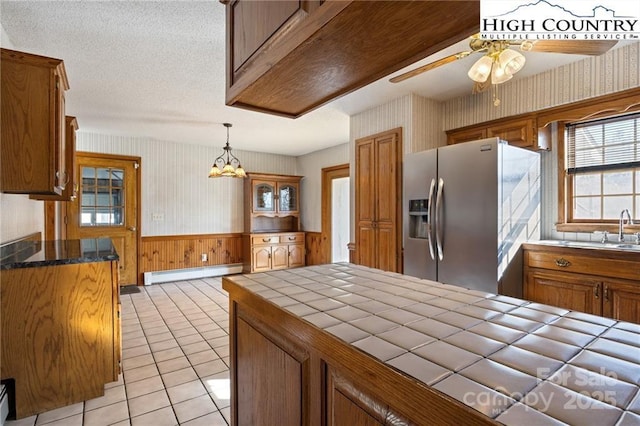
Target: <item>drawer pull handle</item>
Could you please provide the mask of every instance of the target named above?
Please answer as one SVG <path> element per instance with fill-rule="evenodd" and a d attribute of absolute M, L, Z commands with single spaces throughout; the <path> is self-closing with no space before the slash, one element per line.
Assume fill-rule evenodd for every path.
<path fill-rule="evenodd" d="M 271 239 L 269 238 L 262 238 L 262 241 L 265 242 L 270 242 Z"/>
<path fill-rule="evenodd" d="M 603 294 L 604 292 L 604 298 L 607 303 L 609 300 L 608 290 L 608 286 L 606 285 L 605 284 L 604 289 Z"/>
<path fill-rule="evenodd" d="M 296 239 L 296 237 L 291 237 L 291 236 L 287 238 L 291 241 L 295 241 Z"/>
<path fill-rule="evenodd" d="M 599 297 L 599 292 L 600 286 L 599 284 L 595 287 L 594 288 L 594 294 L 596 299 L 600 298 Z"/>
<path fill-rule="evenodd" d="M 571 265 L 571 262 L 563 258 L 560 258 L 555 260 L 555 264 L 559 267 L 567 267 Z"/>

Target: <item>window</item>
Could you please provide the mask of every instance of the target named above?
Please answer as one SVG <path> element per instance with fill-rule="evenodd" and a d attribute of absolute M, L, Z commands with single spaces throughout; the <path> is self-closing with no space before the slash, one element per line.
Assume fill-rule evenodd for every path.
<path fill-rule="evenodd" d="M 83 166 L 81 171 L 82 177 L 82 190 L 80 194 L 81 209 L 80 222 L 80 226 L 124 226 L 124 170 L 113 168 L 96 168 Z"/>
<path fill-rule="evenodd" d="M 597 120 L 579 122 L 566 125 L 565 169 L 567 188 L 567 222 L 580 223 L 608 223 L 617 222 L 623 209 L 628 209 L 634 220 L 640 220 L 640 112 Z"/>

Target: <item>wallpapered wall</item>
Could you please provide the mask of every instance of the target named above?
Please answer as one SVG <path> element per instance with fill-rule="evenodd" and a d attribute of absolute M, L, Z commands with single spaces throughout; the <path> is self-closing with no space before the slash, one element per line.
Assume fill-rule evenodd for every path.
<path fill-rule="evenodd" d="M 123 137 L 79 132 L 77 140 L 77 151 L 85 151 L 137 156 L 141 157 L 142 167 L 142 236 L 243 232 L 243 179 L 209 179 L 207 175 L 211 165 L 211 161 L 222 152 L 222 147 L 209 147 L 155 140 L 147 138 Z M 242 160 L 243 167 L 249 172 L 296 174 L 296 157 L 234 150 L 235 155 Z M 164 215 L 164 221 L 152 221 L 152 213 L 160 213 Z"/>

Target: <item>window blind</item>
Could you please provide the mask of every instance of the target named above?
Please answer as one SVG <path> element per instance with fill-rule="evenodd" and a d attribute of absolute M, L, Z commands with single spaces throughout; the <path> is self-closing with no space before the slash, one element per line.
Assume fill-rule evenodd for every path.
<path fill-rule="evenodd" d="M 640 167 L 640 112 L 616 117 L 570 124 L 566 126 L 567 132 L 566 162 L 567 172 L 571 174 L 586 172 L 592 172 Z"/>

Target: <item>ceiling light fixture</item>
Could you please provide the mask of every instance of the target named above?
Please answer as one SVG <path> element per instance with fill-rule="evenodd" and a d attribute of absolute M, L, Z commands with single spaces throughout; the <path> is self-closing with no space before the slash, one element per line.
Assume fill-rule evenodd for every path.
<path fill-rule="evenodd" d="M 526 60 L 522 54 L 506 46 L 499 42 L 492 42 L 490 46 L 487 54 L 476 61 L 468 72 L 468 76 L 477 83 L 485 83 L 491 77 L 490 83 L 495 85 L 503 83 L 509 80 L 523 67 Z"/>
<path fill-rule="evenodd" d="M 247 176 L 238 159 L 231 153 L 232 149 L 229 143 L 229 129 L 233 125 L 230 123 L 223 123 L 227 130 L 227 135 L 226 146 L 223 148 L 224 152 L 220 156 L 216 158 L 209 173 L 208 177 L 212 178 L 224 176 L 225 177 L 237 177 L 244 178 Z M 222 169 L 218 168 L 218 164 L 223 165 Z M 237 164 L 237 168 L 233 166 Z"/>

